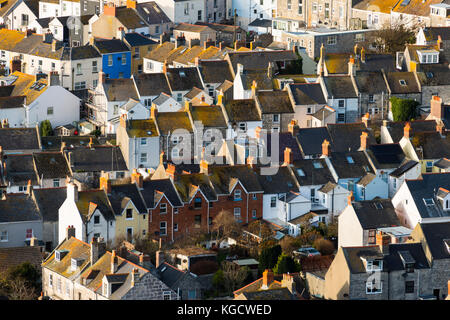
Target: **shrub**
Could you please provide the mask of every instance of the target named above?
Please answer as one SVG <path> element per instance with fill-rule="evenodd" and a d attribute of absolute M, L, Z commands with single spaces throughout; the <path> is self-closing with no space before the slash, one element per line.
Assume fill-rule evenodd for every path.
<path fill-rule="evenodd" d="M 334 244 L 330 241 L 323 238 L 321 238 L 316 240 L 315 240 L 313 244 L 313 247 L 317 250 L 323 255 L 330 255 L 334 253 L 335 247 L 334 249 Z"/>

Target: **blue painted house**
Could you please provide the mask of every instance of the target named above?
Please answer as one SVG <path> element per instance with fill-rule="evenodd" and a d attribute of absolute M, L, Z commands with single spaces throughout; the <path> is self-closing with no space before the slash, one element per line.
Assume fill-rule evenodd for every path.
<path fill-rule="evenodd" d="M 107 78 L 115 79 L 122 78 L 131 78 L 131 50 L 122 40 L 118 39 L 95 39 L 94 45 L 102 56 L 102 70 Z"/>

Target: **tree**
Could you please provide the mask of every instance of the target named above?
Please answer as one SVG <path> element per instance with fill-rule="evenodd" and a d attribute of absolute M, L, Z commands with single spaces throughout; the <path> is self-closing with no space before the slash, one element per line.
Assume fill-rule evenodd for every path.
<path fill-rule="evenodd" d="M 276 245 L 269 248 L 265 248 L 261 250 L 261 253 L 259 257 L 259 267 L 260 271 L 262 271 L 266 269 L 271 269 L 275 266 L 282 251 L 281 247 L 280 245 Z"/>
<path fill-rule="evenodd" d="M 242 233 L 242 229 L 239 223 L 235 219 L 234 215 L 227 211 L 223 210 L 214 218 L 211 230 L 217 233 L 217 240 L 222 239 L 227 237 L 238 236 Z"/>
<path fill-rule="evenodd" d="M 297 272 L 299 270 L 299 266 L 297 265 L 292 257 L 283 253 L 278 258 L 278 259 L 277 263 L 273 269 L 274 274 L 280 274 Z"/>
<path fill-rule="evenodd" d="M 334 253 L 335 247 L 334 249 L 334 244 L 330 241 L 323 238 L 321 238 L 314 241 L 313 246 L 316 249 L 323 255 L 330 255 Z"/>
<path fill-rule="evenodd" d="M 216 291 L 220 291 L 224 286 L 225 281 L 224 278 L 224 273 L 222 269 L 220 269 L 213 275 L 212 282 L 212 283 Z"/>
<path fill-rule="evenodd" d="M 45 120 L 40 123 L 40 133 L 41 137 L 44 137 L 53 135 L 53 130 L 51 124 L 49 120 Z"/>
<path fill-rule="evenodd" d="M 417 106 L 420 104 L 416 101 L 411 99 L 403 99 L 395 97 L 391 97 L 390 100 L 391 104 L 391 108 L 394 120 L 395 121 L 409 121 L 415 118 L 416 114 Z"/>
<path fill-rule="evenodd" d="M 287 254 L 291 254 L 292 252 L 293 251 L 299 247 L 296 244 L 296 243 L 295 239 L 289 236 L 285 236 L 279 243 L 282 249 L 282 252 Z"/>
<path fill-rule="evenodd" d="M 26 262 L 19 265 L 12 267 L 8 268 L 8 278 L 14 281 L 18 281 L 20 277 L 27 285 L 36 289 L 40 289 L 40 272 L 35 266 L 28 262 Z"/>
<path fill-rule="evenodd" d="M 260 220 L 256 221 L 254 221 L 248 224 L 248 231 L 251 233 L 261 237 L 263 240 L 271 237 L 273 233 L 271 229 L 264 223 Z"/>
<path fill-rule="evenodd" d="M 229 294 L 230 294 L 234 291 L 240 287 L 246 278 L 248 273 L 248 267 L 241 267 L 234 263 L 226 261 L 222 261 L 222 267 L 223 273 L 224 285 Z"/>
<path fill-rule="evenodd" d="M 405 23 L 400 23 L 394 24 L 388 23 L 378 30 L 375 35 L 376 39 L 374 44 L 380 53 L 385 53 L 394 54 L 399 51 L 404 51 L 406 44 L 411 43 L 415 43 L 416 28 L 412 27 L 407 27 Z"/>

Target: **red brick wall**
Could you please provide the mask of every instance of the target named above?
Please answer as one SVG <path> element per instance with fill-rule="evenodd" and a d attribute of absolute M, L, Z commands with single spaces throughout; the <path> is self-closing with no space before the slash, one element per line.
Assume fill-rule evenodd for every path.
<path fill-rule="evenodd" d="M 183 208 L 178 208 L 178 214 L 173 214 L 173 222 L 172 219 L 172 208 L 169 202 L 163 198 L 156 209 L 151 210 L 149 222 L 149 233 L 152 238 L 160 239 L 155 235 L 155 231 L 159 232 L 160 222 L 167 221 L 167 235 L 161 237 L 163 241 L 170 241 L 175 240 L 183 235 L 187 232 L 191 233 L 200 232 L 208 232 L 208 203 L 201 192 L 197 193 L 189 204 L 185 204 Z M 212 207 L 209 208 L 209 217 L 213 220 L 223 210 L 229 211 L 232 214 L 234 214 L 234 208 L 240 207 L 241 211 L 241 224 L 249 223 L 256 219 L 262 218 L 263 202 L 263 194 L 256 194 L 257 199 L 253 199 L 252 194 L 247 195 L 243 188 L 238 184 L 235 189 L 241 190 L 241 200 L 234 202 L 234 189 L 231 196 L 219 196 L 218 201 L 212 202 Z M 167 214 L 160 214 L 160 204 L 167 203 Z M 195 227 L 195 215 L 201 215 L 201 227 Z M 194 208 L 195 198 L 201 198 L 201 208 Z M 172 228 L 173 224 L 178 224 L 178 231 L 173 232 L 172 238 Z M 252 218 L 252 210 L 256 210 L 256 218 Z M 247 196 L 248 198 L 248 222 L 247 219 Z"/>

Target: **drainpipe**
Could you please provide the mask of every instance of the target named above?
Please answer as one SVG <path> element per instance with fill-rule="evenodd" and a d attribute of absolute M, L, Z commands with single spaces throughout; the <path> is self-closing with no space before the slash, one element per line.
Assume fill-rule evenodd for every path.
<path fill-rule="evenodd" d="M 209 234 L 209 221 L 210 211 L 209 200 L 207 200 L 208 207 L 207 208 L 207 230 Z"/>
<path fill-rule="evenodd" d="M 249 210 L 248 205 L 249 195 L 247 192 L 247 200 L 246 198 L 247 205 L 246 203 L 247 207 L 247 211 L 246 209 L 247 213 L 247 225 L 249 221 L 249 215 L 248 217 Z"/>

